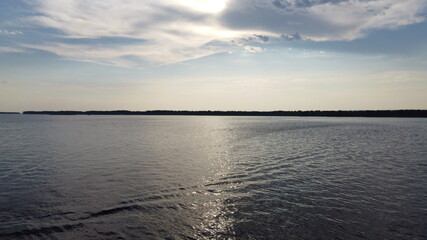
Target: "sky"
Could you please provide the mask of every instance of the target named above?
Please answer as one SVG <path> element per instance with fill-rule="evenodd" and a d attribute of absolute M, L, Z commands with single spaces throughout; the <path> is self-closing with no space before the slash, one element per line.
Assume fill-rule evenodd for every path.
<path fill-rule="evenodd" d="M 0 0 L 0 111 L 53 110 L 252 110 L 262 111 L 283 110 L 364 110 L 387 109 L 427 109 L 427 0 L 166 0 Z"/>

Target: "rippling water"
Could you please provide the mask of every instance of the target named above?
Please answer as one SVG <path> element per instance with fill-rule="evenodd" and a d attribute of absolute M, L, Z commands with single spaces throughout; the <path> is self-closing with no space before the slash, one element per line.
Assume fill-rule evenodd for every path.
<path fill-rule="evenodd" d="M 309 118 L 272 117 L 162 116 L 52 116 L 0 115 L 0 239 L 427 239 L 427 119 Z"/>

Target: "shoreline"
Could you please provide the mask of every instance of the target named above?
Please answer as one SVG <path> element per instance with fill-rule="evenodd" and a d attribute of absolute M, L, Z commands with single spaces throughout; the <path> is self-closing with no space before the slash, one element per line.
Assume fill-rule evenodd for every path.
<path fill-rule="evenodd" d="M 14 114 L 20 114 L 20 112 L 0 112 L 0 114 L 9 114 L 7 115 Z"/>
<path fill-rule="evenodd" d="M 195 116 L 288 116 L 311 117 L 389 117 L 412 118 L 427 118 L 427 110 L 366 110 L 344 111 L 340 110 L 336 111 L 319 111 L 321 110 L 313 111 L 210 111 L 164 110 L 135 111 L 121 110 L 114 110 L 112 111 L 25 111 L 21 114 L 44 115 L 172 115 Z M 19 114 L 18 112 L 13 114 Z"/>

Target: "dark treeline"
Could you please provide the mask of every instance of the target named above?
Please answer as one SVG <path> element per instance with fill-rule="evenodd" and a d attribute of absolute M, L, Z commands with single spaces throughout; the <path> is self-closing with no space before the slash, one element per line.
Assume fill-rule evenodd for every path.
<path fill-rule="evenodd" d="M 117 110 L 113 111 L 26 111 L 22 114 L 36 114 L 59 115 L 182 115 L 205 116 L 302 116 L 347 117 L 408 117 L 427 118 L 427 110 L 369 110 L 347 111 L 319 111 L 321 110 L 313 111 L 188 111 L 184 110 L 180 111 L 170 110 L 161 110 L 139 111 Z"/>
<path fill-rule="evenodd" d="M 0 112 L 0 114 L 21 114 L 18 112 Z"/>

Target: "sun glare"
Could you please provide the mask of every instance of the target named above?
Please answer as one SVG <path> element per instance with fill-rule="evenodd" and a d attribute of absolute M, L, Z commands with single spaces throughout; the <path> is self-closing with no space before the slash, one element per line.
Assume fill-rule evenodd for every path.
<path fill-rule="evenodd" d="M 189 7 L 197 11 L 205 12 L 210 13 L 217 13 L 222 11 L 226 6 L 227 0 L 179 0 L 178 2 L 182 5 Z"/>

